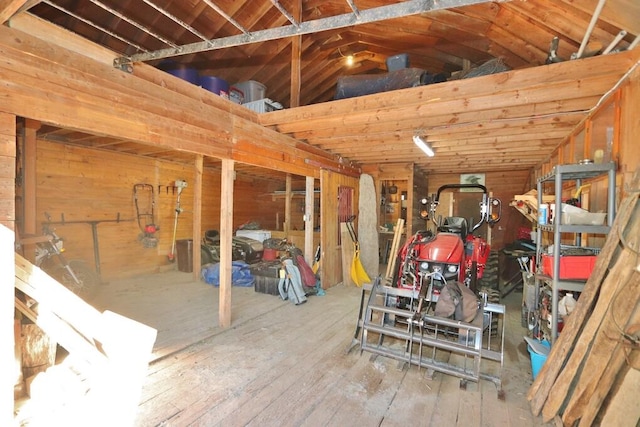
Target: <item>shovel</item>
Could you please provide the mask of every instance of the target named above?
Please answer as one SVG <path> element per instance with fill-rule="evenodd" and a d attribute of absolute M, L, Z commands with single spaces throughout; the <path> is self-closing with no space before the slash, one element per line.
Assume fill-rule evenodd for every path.
<path fill-rule="evenodd" d="M 353 218 L 350 218 L 350 220 L 346 222 L 346 225 L 353 243 L 354 245 L 354 254 L 350 270 L 350 276 L 352 280 L 357 286 L 361 287 L 365 283 L 370 283 L 371 280 L 365 270 L 361 263 L 360 258 L 360 254 L 359 245 L 357 237 L 355 230 L 353 226 Z"/>

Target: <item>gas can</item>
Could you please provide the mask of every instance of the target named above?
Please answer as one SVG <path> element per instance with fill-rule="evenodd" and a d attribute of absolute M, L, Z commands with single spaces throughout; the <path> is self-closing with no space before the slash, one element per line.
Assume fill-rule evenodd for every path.
<path fill-rule="evenodd" d="M 546 225 L 548 222 L 549 207 L 547 203 L 543 203 L 539 205 L 538 212 L 538 223 L 541 225 Z"/>

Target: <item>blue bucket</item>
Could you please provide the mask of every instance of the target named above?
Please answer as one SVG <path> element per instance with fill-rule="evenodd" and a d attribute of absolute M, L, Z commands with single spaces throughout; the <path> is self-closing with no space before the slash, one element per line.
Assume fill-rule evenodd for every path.
<path fill-rule="evenodd" d="M 228 98 L 229 96 L 229 84 L 224 80 L 218 77 L 212 76 L 200 76 L 200 86 L 205 89 L 218 95 Z"/>
<path fill-rule="evenodd" d="M 540 354 L 535 352 L 530 345 L 526 345 L 530 354 L 531 360 L 532 371 L 533 379 L 536 379 L 540 370 L 547 359 L 548 355 L 546 354 Z M 550 348 L 550 344 L 547 340 L 544 340 L 539 343 L 548 348 Z"/>

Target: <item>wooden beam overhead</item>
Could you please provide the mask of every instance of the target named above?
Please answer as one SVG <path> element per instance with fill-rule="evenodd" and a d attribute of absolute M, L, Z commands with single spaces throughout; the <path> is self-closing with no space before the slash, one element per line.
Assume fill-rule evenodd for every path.
<path fill-rule="evenodd" d="M 251 32 L 243 30 L 241 35 L 219 38 L 185 45 L 175 48 L 168 48 L 146 53 L 141 53 L 118 58 L 113 63 L 117 67 L 137 62 L 143 62 L 194 53 L 226 48 L 308 34 L 346 27 L 419 14 L 437 10 L 483 3 L 488 0 L 442 0 L 436 3 L 422 0 L 408 0 L 403 2 L 362 10 L 358 14 L 352 13 L 302 22 L 298 25 L 290 25 Z"/>

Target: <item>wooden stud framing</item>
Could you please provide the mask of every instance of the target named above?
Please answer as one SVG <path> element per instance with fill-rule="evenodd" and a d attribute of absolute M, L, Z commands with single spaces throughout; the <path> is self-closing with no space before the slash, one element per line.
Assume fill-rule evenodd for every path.
<path fill-rule="evenodd" d="M 314 217 L 315 187 L 314 189 L 315 179 L 312 177 L 306 177 L 305 206 L 305 244 L 304 249 L 305 259 L 309 265 L 313 265 L 314 248 L 313 245 Z"/>
<path fill-rule="evenodd" d="M 202 221 L 202 198 L 203 176 L 203 167 L 204 157 L 201 155 L 197 155 L 195 161 L 194 168 L 195 180 L 194 178 L 193 201 L 193 246 L 192 244 L 193 252 L 192 256 L 193 268 L 193 276 L 194 280 L 199 280 L 200 276 L 201 258 L 200 243 L 202 240 L 202 231 L 201 227 Z"/>
<path fill-rule="evenodd" d="M 225 329 L 231 325 L 231 289 L 232 283 L 231 279 L 232 267 L 232 245 L 233 223 L 233 195 L 234 173 L 234 161 L 223 159 L 221 170 L 221 198 L 220 223 L 221 227 L 220 232 L 220 260 L 219 313 L 219 326 Z"/>

